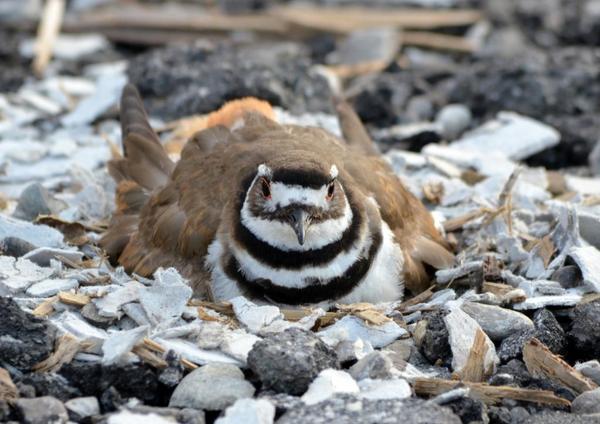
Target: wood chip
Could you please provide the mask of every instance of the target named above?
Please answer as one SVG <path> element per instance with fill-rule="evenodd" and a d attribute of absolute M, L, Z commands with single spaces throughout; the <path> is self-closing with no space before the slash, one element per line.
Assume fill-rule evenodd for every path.
<path fill-rule="evenodd" d="M 11 402 L 19 398 L 19 391 L 16 386 L 12 380 L 10 375 L 6 369 L 0 367 L 0 400 L 4 401 Z"/>
<path fill-rule="evenodd" d="M 71 305 L 79 307 L 83 307 L 90 302 L 90 297 L 86 295 L 81 294 L 77 294 L 66 292 L 59 292 L 58 297 L 59 301 L 65 304 Z"/>
<path fill-rule="evenodd" d="M 55 350 L 48 358 L 34 366 L 32 370 L 39 372 L 54 372 L 59 370 L 64 364 L 72 361 L 74 357 L 78 352 L 86 347 L 76 338 L 69 334 L 65 334 L 57 340 Z"/>
<path fill-rule="evenodd" d="M 304 7 L 280 7 L 270 10 L 269 14 L 284 21 L 309 30 L 323 32 L 332 32 L 342 34 L 346 34 L 356 30 L 377 27 L 383 27 L 387 26 L 408 29 L 432 29 L 445 27 L 466 26 L 477 22 L 483 17 L 479 11 L 466 9 L 454 10 L 402 9 L 383 10 L 361 7 L 330 7 L 326 8 Z"/>
<path fill-rule="evenodd" d="M 362 319 L 368 323 L 375 325 L 382 325 L 392 320 L 380 311 L 374 308 L 374 305 L 369 303 L 356 303 L 354 304 L 336 305 L 340 312 L 353 315 L 358 317 Z"/>
<path fill-rule="evenodd" d="M 486 342 L 486 337 L 484 333 L 481 329 L 478 329 L 468 357 L 465 365 L 461 371 L 457 375 L 461 381 L 482 382 L 486 376 L 485 363 L 485 356 L 488 350 Z"/>
<path fill-rule="evenodd" d="M 427 302 L 432 296 L 434 292 L 433 289 L 436 286 L 431 286 L 426 290 L 415 296 L 401 303 L 396 309 L 401 312 L 405 311 L 407 309 L 412 306 L 422 303 Z"/>
<path fill-rule="evenodd" d="M 507 386 L 492 386 L 484 383 L 462 382 L 458 382 L 454 380 L 416 378 L 413 383 L 414 390 L 417 395 L 422 395 L 435 396 L 444 393 L 453 389 L 458 385 L 464 386 L 470 389 L 471 395 L 487 404 L 497 404 L 501 402 L 505 399 L 511 399 L 521 401 L 558 406 L 570 406 L 570 401 L 556 396 L 552 391 L 525 389 Z"/>
<path fill-rule="evenodd" d="M 35 57 L 33 61 L 33 70 L 39 76 L 41 76 L 49 63 L 52 56 L 53 47 L 60 30 L 64 14 L 65 6 L 65 0 L 47 0 L 43 10 L 40 23 L 38 29 L 36 41 L 36 50 Z"/>
<path fill-rule="evenodd" d="M 541 342 L 536 338 L 531 338 L 525 345 L 523 349 L 523 359 L 529 372 L 534 376 L 547 378 L 553 381 L 570 388 L 579 393 L 595 389 L 598 385 L 573 368 L 557 355 L 553 353 Z"/>
<path fill-rule="evenodd" d="M 514 287 L 510 285 L 501 283 L 485 282 L 482 285 L 482 292 L 487 293 L 491 293 L 495 295 L 500 298 L 504 296 L 514 290 Z"/>
<path fill-rule="evenodd" d="M 46 317 L 50 315 L 54 310 L 54 304 L 58 302 L 58 296 L 54 296 L 47 299 L 38 305 L 33 311 L 33 315 L 40 317 Z"/>
<path fill-rule="evenodd" d="M 155 368 L 160 369 L 167 368 L 168 364 L 161 356 L 157 355 L 154 351 L 149 349 L 143 344 L 137 344 L 132 350 L 142 361 L 150 365 Z"/>

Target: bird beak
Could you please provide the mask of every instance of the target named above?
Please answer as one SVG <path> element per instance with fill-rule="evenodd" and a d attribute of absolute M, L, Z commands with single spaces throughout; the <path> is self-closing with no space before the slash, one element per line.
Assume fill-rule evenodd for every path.
<path fill-rule="evenodd" d="M 302 209 L 298 208 L 293 210 L 290 216 L 291 220 L 291 225 L 293 229 L 296 234 L 299 244 L 302 245 L 304 244 L 308 218 L 308 214 Z"/>

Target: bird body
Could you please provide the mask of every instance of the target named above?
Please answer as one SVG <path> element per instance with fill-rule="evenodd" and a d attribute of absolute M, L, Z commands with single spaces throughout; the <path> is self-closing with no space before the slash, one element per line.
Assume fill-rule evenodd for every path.
<path fill-rule="evenodd" d="M 128 270 L 143 275 L 151 274 L 158 267 L 174 266 L 192 280 L 197 295 L 221 301 L 243 294 L 257 301 L 289 305 L 315 305 L 327 307 L 335 303 L 395 301 L 403 296 L 405 284 L 416 293 L 428 285 L 426 264 L 436 267 L 448 265 L 452 258 L 430 215 L 421 202 L 408 192 L 383 158 L 379 156 L 353 111 L 344 102 L 337 105 L 344 141 L 319 128 L 279 124 L 259 112 L 241 107 L 213 121 L 217 124 L 198 133 L 186 144 L 176 165 L 170 161 L 149 125 L 136 89 L 128 85 L 124 92 L 121 109 L 125 157 L 110 164 L 111 173 L 118 182 L 117 209 L 111 227 L 101 242 L 109 255 Z"/>

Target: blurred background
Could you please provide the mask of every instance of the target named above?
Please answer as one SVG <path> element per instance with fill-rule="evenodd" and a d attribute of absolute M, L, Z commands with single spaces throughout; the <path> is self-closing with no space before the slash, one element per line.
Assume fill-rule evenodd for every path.
<path fill-rule="evenodd" d="M 49 186 L 74 163 L 86 169 L 97 169 L 109 156 L 105 141 L 89 141 L 100 135 L 119 148 L 116 102 L 126 79 L 138 86 L 152 117 L 166 126 L 179 118 L 211 112 L 230 99 L 248 96 L 260 97 L 294 115 L 310 114 L 324 126 L 331 121 L 331 94 L 342 95 L 349 99 L 384 152 L 393 147 L 418 152 L 427 144 L 453 142 L 465 132 L 493 119 L 502 111 L 511 111 L 554 127 L 560 134 L 560 142 L 541 143 L 514 157 L 532 166 L 565 170 L 574 175 L 588 177 L 600 173 L 599 127 L 600 91 L 600 0 L 514 0 L 510 1 L 458 0 L 331 0 L 299 1 L 241 0 L 206 1 L 56 0 L 1 0 L 0 9 L 0 140 L 20 143 L 22 161 L 45 158 L 49 144 L 35 145 L 41 137 L 58 141 L 49 148 L 69 157 L 35 172 L 10 162 L 0 182 L 0 187 L 9 198 L 19 195 L 26 183 L 37 179 Z M 10 144 L 3 143 L 5 155 L 16 156 Z"/>

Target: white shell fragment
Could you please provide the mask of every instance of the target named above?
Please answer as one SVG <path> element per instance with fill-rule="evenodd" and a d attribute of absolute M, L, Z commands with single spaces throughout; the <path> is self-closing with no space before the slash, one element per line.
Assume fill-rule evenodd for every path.
<path fill-rule="evenodd" d="M 360 388 L 354 379 L 347 372 L 333 369 L 327 369 L 320 372 L 318 376 L 313 381 L 306 392 L 302 397 L 302 399 L 306 404 L 311 405 L 318 403 L 332 396 L 337 393 L 356 393 L 360 392 Z"/>
<path fill-rule="evenodd" d="M 139 300 L 141 305 L 145 312 L 147 317 L 153 325 L 170 319 L 179 318 L 185 309 L 188 301 L 192 295 L 192 290 L 179 274 L 173 267 L 166 270 L 160 269 L 154 274 L 155 280 L 153 284 L 149 287 L 143 287 L 139 288 Z"/>
<path fill-rule="evenodd" d="M 452 353 L 452 369 L 456 372 L 460 372 L 466 364 L 471 348 L 473 345 L 477 331 L 481 328 L 477 322 L 458 307 L 453 307 L 450 313 L 444 317 L 444 321 L 448 330 L 449 336 L 449 342 Z M 492 342 L 486 334 L 486 342 L 487 350 L 484 360 L 484 367 L 487 374 L 491 374 L 499 362 L 493 342 Z"/>
<path fill-rule="evenodd" d="M 575 262 L 581 270 L 586 287 L 591 291 L 598 293 L 600 293 L 600 251 L 596 248 L 592 246 L 585 246 L 583 247 L 575 247 L 570 251 L 569 255 Z"/>
<path fill-rule="evenodd" d="M 275 406 L 267 400 L 261 399 L 250 399 L 246 398 L 237 400 L 234 404 L 226 409 L 223 417 L 219 418 L 215 421 L 215 424 L 272 424 L 275 417 Z"/>

